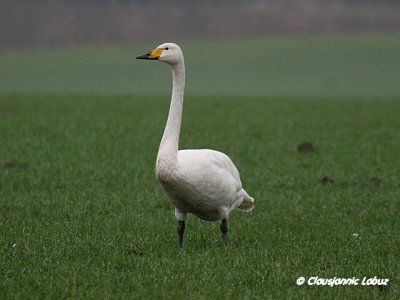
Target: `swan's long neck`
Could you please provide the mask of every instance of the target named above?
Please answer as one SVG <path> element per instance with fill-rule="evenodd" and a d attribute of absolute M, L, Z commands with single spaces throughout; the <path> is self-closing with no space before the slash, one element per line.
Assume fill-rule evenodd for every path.
<path fill-rule="evenodd" d="M 172 65 L 172 71 L 173 83 L 171 100 L 168 118 L 162 139 L 160 145 L 157 158 L 157 162 L 164 161 L 168 162 L 170 164 L 177 164 L 177 155 L 178 149 L 182 115 L 183 106 L 183 102 L 185 82 L 185 69 L 184 62 L 183 58 L 179 63 Z"/>

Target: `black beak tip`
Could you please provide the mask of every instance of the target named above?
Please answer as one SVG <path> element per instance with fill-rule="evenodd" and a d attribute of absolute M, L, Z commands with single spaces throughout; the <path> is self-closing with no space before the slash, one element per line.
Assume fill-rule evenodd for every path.
<path fill-rule="evenodd" d="M 143 55 L 136 57 L 136 59 L 140 59 L 151 60 L 157 60 L 160 58 L 156 57 L 151 57 L 151 52 L 147 53 Z"/>
<path fill-rule="evenodd" d="M 148 59 L 148 54 L 143 54 L 145 55 L 137 56 L 136 59 Z"/>

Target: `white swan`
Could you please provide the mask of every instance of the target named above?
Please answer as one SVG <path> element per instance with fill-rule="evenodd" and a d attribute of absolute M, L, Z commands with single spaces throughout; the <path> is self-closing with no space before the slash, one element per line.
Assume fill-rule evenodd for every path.
<path fill-rule="evenodd" d="M 145 55 L 136 58 L 143 59 L 158 60 L 171 65 L 172 69 L 173 84 L 171 101 L 168 118 L 157 156 L 156 167 L 156 176 L 170 201 L 175 207 L 175 216 L 178 222 L 177 228 L 179 244 L 182 248 L 186 214 L 191 213 L 202 219 L 208 221 L 223 220 L 220 227 L 224 243 L 227 244 L 228 222 L 229 214 L 237 208 L 248 212 L 254 208 L 254 199 L 248 195 L 242 186 L 238 170 L 228 156 L 220 152 L 208 149 L 194 150 L 178 150 L 183 104 L 185 80 L 185 71 L 183 54 L 179 46 L 173 43 L 164 43 Z"/>

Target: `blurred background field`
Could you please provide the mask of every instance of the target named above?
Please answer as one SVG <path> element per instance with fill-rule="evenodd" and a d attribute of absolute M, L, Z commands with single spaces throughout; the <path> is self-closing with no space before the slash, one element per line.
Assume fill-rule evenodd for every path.
<path fill-rule="evenodd" d="M 364 34 L 360 35 L 348 34 L 327 36 L 244 39 L 188 41 L 183 40 L 181 44 L 184 50 L 187 68 L 187 93 L 208 95 L 277 96 L 293 96 L 298 97 L 311 96 L 338 97 L 349 96 L 375 98 L 400 96 L 400 34 Z M 70 47 L 62 49 L 38 50 L 26 50 L 0 53 L 0 93 L 38 93 L 101 94 L 166 94 L 170 92 L 170 70 L 157 64 L 136 61 L 135 57 L 148 51 L 162 42 L 158 40 L 153 42 L 139 43 L 124 46 Z"/>
<path fill-rule="evenodd" d="M 169 70 L 156 65 L 136 61 L 135 57 L 166 41 L 173 41 L 181 44 L 185 52 L 188 78 L 187 94 L 292 96 L 357 97 L 381 98 L 394 97 L 400 95 L 400 17 L 400 3 L 396 1 L 312 0 L 230 1 L 224 0 L 212 1 L 108 0 L 72 1 L 62 0 L 18 1 L 4 0 L 0 5 L 0 93 L 139 94 L 169 94 Z"/>

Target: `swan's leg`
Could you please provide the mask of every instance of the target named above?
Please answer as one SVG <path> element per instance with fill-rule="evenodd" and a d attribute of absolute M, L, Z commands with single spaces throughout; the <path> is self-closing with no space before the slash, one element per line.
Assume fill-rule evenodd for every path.
<path fill-rule="evenodd" d="M 177 229 L 178 237 L 178 242 L 180 247 L 182 248 L 183 244 L 183 240 L 185 228 L 185 224 L 186 214 L 181 212 L 176 208 L 175 210 L 175 214 L 176 218 L 178 221 Z"/>
<path fill-rule="evenodd" d="M 224 244 L 227 245 L 228 241 L 228 221 L 227 219 L 223 219 L 221 223 L 220 228 L 221 231 Z"/>
<path fill-rule="evenodd" d="M 182 248 L 183 246 L 183 241 L 185 226 L 185 221 L 178 221 L 177 229 L 178 237 L 178 242 L 180 247 Z"/>

